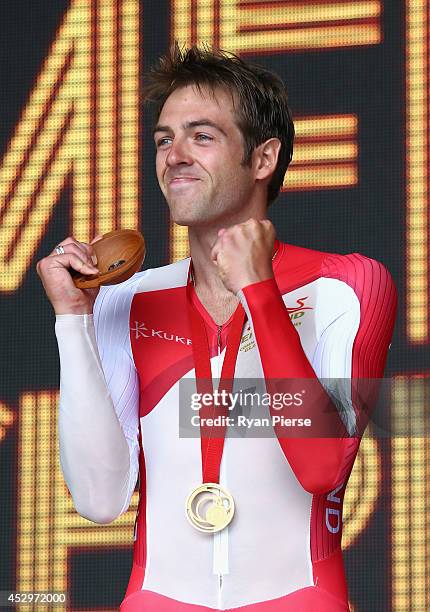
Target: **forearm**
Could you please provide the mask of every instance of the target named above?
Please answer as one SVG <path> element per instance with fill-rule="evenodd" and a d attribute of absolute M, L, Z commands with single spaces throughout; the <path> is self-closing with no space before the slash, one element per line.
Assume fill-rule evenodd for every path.
<path fill-rule="evenodd" d="M 122 511 L 127 502 L 130 483 L 130 456 L 129 445 L 119 422 L 104 376 L 99 357 L 95 337 L 92 315 L 57 315 L 56 332 L 60 357 L 60 402 L 58 427 L 59 431 L 60 459 L 64 477 L 73 499 L 77 511 L 83 516 L 95 522 L 103 523 L 112 522 Z"/>
<path fill-rule="evenodd" d="M 294 416 L 305 416 L 311 418 L 312 426 L 309 436 L 296 438 L 284 436 L 279 440 L 283 451 L 296 476 L 305 489 L 313 493 L 320 493 L 330 490 L 339 484 L 344 477 L 349 458 L 357 451 L 359 438 L 349 438 L 336 408 L 320 383 L 302 347 L 299 336 L 293 325 L 274 279 L 270 279 L 245 287 L 238 295 L 247 313 L 255 338 L 268 391 L 277 390 L 276 383 L 281 381 L 285 391 L 295 392 L 306 386 L 307 394 L 302 413 Z M 294 408 L 290 408 L 288 416 L 293 412 Z"/>

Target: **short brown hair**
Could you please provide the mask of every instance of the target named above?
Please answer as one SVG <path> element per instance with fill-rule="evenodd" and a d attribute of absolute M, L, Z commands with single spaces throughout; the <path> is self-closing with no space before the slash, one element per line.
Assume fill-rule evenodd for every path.
<path fill-rule="evenodd" d="M 292 158 L 294 135 L 294 125 L 288 104 L 286 88 L 281 79 L 273 73 L 261 67 L 245 62 L 234 54 L 218 50 L 194 46 L 181 49 L 176 42 L 167 54 L 161 57 L 158 62 L 145 76 L 144 99 L 156 102 L 156 119 L 157 121 L 165 101 L 175 89 L 189 85 L 194 85 L 198 88 L 207 87 L 213 92 L 220 87 L 230 92 L 233 96 L 237 124 L 243 136 L 245 153 L 243 163 L 250 164 L 253 149 L 272 137 L 279 138 L 281 145 L 277 165 L 268 186 L 268 203 L 270 204 L 278 195 L 283 183 L 285 173 Z"/>

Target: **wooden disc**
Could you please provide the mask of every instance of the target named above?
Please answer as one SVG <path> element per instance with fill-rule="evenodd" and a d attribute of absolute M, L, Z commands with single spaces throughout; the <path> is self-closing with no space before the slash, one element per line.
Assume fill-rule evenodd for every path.
<path fill-rule="evenodd" d="M 146 253 L 145 241 L 140 231 L 123 229 L 124 230 L 115 230 L 103 235 L 103 237 L 92 245 L 97 257 L 97 266 L 100 272 L 96 275 L 83 275 L 79 273 L 71 273 L 76 287 L 83 289 L 94 288 L 103 285 L 110 285 L 117 284 L 126 280 L 132 276 L 135 272 L 139 271 L 143 263 Z"/>

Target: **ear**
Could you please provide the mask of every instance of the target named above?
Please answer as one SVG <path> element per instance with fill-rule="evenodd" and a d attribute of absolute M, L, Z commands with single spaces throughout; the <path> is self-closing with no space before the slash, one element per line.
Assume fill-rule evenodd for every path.
<path fill-rule="evenodd" d="M 281 141 L 277 138 L 271 138 L 258 146 L 253 153 L 254 158 L 255 176 L 256 179 L 263 180 L 271 176 L 275 171 L 281 146 Z"/>

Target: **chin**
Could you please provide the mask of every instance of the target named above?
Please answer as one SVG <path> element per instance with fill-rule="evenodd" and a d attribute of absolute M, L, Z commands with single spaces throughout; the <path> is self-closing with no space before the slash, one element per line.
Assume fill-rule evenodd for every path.
<path fill-rule="evenodd" d="M 184 218 L 177 218 L 171 217 L 172 221 L 177 225 L 181 226 L 185 226 L 187 227 L 192 224 L 190 221 Z"/>
<path fill-rule="evenodd" d="M 193 224 L 195 220 L 190 212 L 174 210 L 170 209 L 171 220 L 176 224 L 182 226 L 187 226 Z"/>
<path fill-rule="evenodd" d="M 171 217 L 175 224 L 180 225 L 178 226 L 195 227 L 205 225 L 205 221 L 191 216 L 181 215 L 183 216 L 177 216 L 176 218 L 173 216 Z"/>
<path fill-rule="evenodd" d="M 188 208 L 182 207 L 182 211 L 178 208 L 174 207 L 170 207 L 170 213 L 172 221 L 178 225 L 183 226 L 193 226 L 203 224 L 208 221 L 207 220 L 206 216 L 197 210 L 191 206 Z"/>

